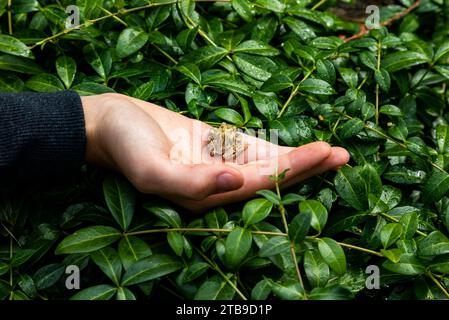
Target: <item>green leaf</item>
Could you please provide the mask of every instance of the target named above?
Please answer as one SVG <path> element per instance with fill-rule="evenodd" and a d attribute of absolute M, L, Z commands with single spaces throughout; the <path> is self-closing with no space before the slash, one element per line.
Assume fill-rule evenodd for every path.
<path fill-rule="evenodd" d="M 418 254 L 422 256 L 434 256 L 449 253 L 449 239 L 443 234 L 439 231 L 433 231 L 423 239 L 418 242 Z"/>
<path fill-rule="evenodd" d="M 43 290 L 48 288 L 52 286 L 57 283 L 64 273 L 65 269 L 64 265 L 57 263 L 53 264 L 49 264 L 37 270 L 33 277 L 35 285 L 38 290 Z"/>
<path fill-rule="evenodd" d="M 435 272 L 439 272 L 445 274 L 449 274 L 449 255 L 445 254 L 447 255 L 443 255 L 439 256 L 432 260 L 432 262 L 430 266 L 429 267 L 431 271 Z"/>
<path fill-rule="evenodd" d="M 118 247 L 118 253 L 122 262 L 124 269 L 127 270 L 134 263 L 153 254 L 152 253 L 151 248 L 141 239 L 134 236 L 124 236 L 120 241 Z"/>
<path fill-rule="evenodd" d="M 194 300 L 232 300 L 235 293 L 235 289 L 222 277 L 218 275 L 211 278 L 203 283 L 199 288 L 194 297 Z M 230 278 L 231 274 L 225 276 Z"/>
<path fill-rule="evenodd" d="M 283 283 L 278 283 L 271 280 L 269 280 L 271 285 L 271 288 L 274 294 L 278 297 L 283 300 L 303 300 L 304 298 L 304 290 L 298 282 L 297 280 L 288 280 Z"/>
<path fill-rule="evenodd" d="M 325 286 L 328 281 L 330 276 L 330 272 L 329 267 L 323 259 L 320 254 L 317 250 L 306 250 L 304 257 L 304 267 L 307 277 L 308 282 L 314 287 L 321 287 Z"/>
<path fill-rule="evenodd" d="M 164 205 L 158 205 L 156 206 L 151 204 L 148 204 L 144 205 L 144 209 L 145 209 L 152 213 L 166 224 L 171 227 L 174 228 L 180 228 L 181 226 L 181 219 L 178 213 L 174 210 L 168 206 Z"/>
<path fill-rule="evenodd" d="M 335 272 L 340 275 L 344 274 L 346 271 L 346 258 L 343 250 L 341 246 L 334 239 L 324 237 L 319 239 L 318 244 L 318 248 L 321 255 L 323 259 L 329 266 Z"/>
<path fill-rule="evenodd" d="M 417 275 L 425 273 L 425 267 L 421 261 L 415 256 L 411 254 L 403 254 L 400 259 L 399 263 L 393 263 L 392 261 L 388 260 L 383 263 L 383 267 L 390 271 L 400 274 L 407 275 Z"/>
<path fill-rule="evenodd" d="M 142 259 L 131 265 L 125 273 L 122 280 L 122 286 L 128 286 L 141 283 L 161 277 L 170 274 L 180 269 L 184 266 L 178 259 L 168 255 L 162 254 L 157 254 Z"/>
<path fill-rule="evenodd" d="M 228 108 L 219 108 L 214 111 L 214 112 L 217 117 L 238 127 L 239 127 L 243 126 L 244 122 L 244 121 L 241 115 L 236 111 L 232 109 Z"/>
<path fill-rule="evenodd" d="M 7 262 L 0 261 L 0 275 L 2 275 L 9 271 L 9 264 L 5 263 Z"/>
<path fill-rule="evenodd" d="M 276 66 L 273 61 L 266 57 L 247 54 L 245 53 L 237 53 L 233 55 L 233 60 L 236 65 L 241 71 L 257 80 L 261 81 L 265 81 L 269 79 L 276 68 Z"/>
<path fill-rule="evenodd" d="M 66 56 L 61 56 L 57 58 L 56 63 L 56 68 L 58 75 L 64 84 L 68 90 L 71 86 L 75 77 L 76 72 L 77 68 L 77 65 L 74 59 L 70 57 Z"/>
<path fill-rule="evenodd" d="M 112 61 L 111 53 L 108 49 L 102 53 L 98 53 L 98 52 L 93 44 L 88 44 L 83 48 L 83 52 L 84 56 L 87 61 L 98 74 L 104 79 L 108 76 L 111 69 Z"/>
<path fill-rule="evenodd" d="M 251 294 L 251 300 L 266 300 L 268 297 L 271 291 L 271 286 L 270 282 L 266 279 L 264 279 L 260 281 L 253 287 Z"/>
<path fill-rule="evenodd" d="M 28 58 L 33 58 L 33 55 L 31 51 L 26 44 L 25 44 L 16 38 L 15 37 L 3 34 L 0 34 L 0 52 L 1 52 L 17 56 Z"/>
<path fill-rule="evenodd" d="M 380 232 L 380 239 L 382 243 L 384 248 L 386 249 L 396 242 L 401 236 L 402 234 L 402 228 L 401 224 L 397 223 L 390 223 L 383 226 Z"/>
<path fill-rule="evenodd" d="M 260 190 L 255 193 L 264 197 L 269 201 L 274 204 L 279 205 L 281 200 L 276 193 L 270 190 Z"/>
<path fill-rule="evenodd" d="M 288 251 L 290 247 L 290 243 L 285 236 L 274 236 L 264 243 L 264 244 L 260 249 L 259 256 L 262 257 L 268 257 L 276 255 L 281 253 L 288 252 Z"/>
<path fill-rule="evenodd" d="M 228 221 L 228 217 L 225 210 L 222 208 L 215 208 L 205 216 L 205 218 L 206 224 L 208 228 L 217 229 L 219 229 L 223 227 Z"/>
<path fill-rule="evenodd" d="M 377 69 L 377 59 L 375 55 L 371 52 L 367 51 L 365 51 L 361 53 L 359 57 L 361 62 L 370 69 L 374 71 L 378 70 Z"/>
<path fill-rule="evenodd" d="M 255 1 L 258 6 L 274 12 L 282 13 L 285 10 L 286 6 L 282 1 L 278 0 L 257 0 Z"/>
<path fill-rule="evenodd" d="M 292 80 L 288 77 L 284 75 L 272 75 L 268 80 L 264 82 L 263 86 L 261 87 L 261 91 L 270 92 L 278 92 L 285 89 L 289 88 L 293 86 L 293 84 Z"/>
<path fill-rule="evenodd" d="M 339 68 L 338 70 L 340 74 L 340 75 L 347 86 L 354 89 L 357 87 L 358 81 L 358 76 L 357 72 L 351 69 L 347 68 Z"/>
<path fill-rule="evenodd" d="M 28 74 L 39 74 L 45 71 L 38 65 L 38 64 L 31 60 L 19 57 L 7 55 L 0 55 L 0 70 L 5 70 Z"/>
<path fill-rule="evenodd" d="M 4 73 L 0 74 L 0 92 L 7 93 L 15 93 L 23 91 L 23 90 L 25 86 L 24 82 L 17 76 L 13 74 L 2 74 Z"/>
<path fill-rule="evenodd" d="M 255 199 L 246 203 L 243 209 L 242 215 L 242 219 L 246 226 L 248 226 L 259 222 L 265 219 L 270 213 L 273 207 L 273 203 L 265 199 Z"/>
<path fill-rule="evenodd" d="M 387 92 L 390 90 L 391 82 L 390 75 L 388 71 L 384 69 L 381 68 L 380 70 L 376 70 L 374 75 L 375 77 L 376 83 L 378 84 L 382 91 Z"/>
<path fill-rule="evenodd" d="M 283 19 L 283 20 L 294 33 L 302 39 L 300 40 L 307 41 L 316 38 L 316 34 L 312 28 L 306 23 L 300 20 L 290 16 Z"/>
<path fill-rule="evenodd" d="M 136 300 L 136 298 L 132 291 L 127 288 L 119 287 L 117 289 L 116 300 Z"/>
<path fill-rule="evenodd" d="M 231 0 L 231 3 L 233 8 L 245 21 L 250 22 L 253 18 L 252 9 L 252 5 L 250 1 L 248 0 Z"/>
<path fill-rule="evenodd" d="M 365 183 L 358 170 L 345 166 L 340 169 L 335 178 L 335 187 L 339 195 L 350 205 L 354 208 L 358 210 L 364 210 L 368 208 L 367 197 L 365 187 Z"/>
<path fill-rule="evenodd" d="M 70 300 L 108 300 L 112 298 L 117 291 L 117 288 L 113 286 L 110 285 L 106 285 L 102 284 L 104 285 L 99 285 L 87 288 L 80 291 L 71 297 Z"/>
<path fill-rule="evenodd" d="M 49 74 L 44 73 L 42 74 L 36 75 L 32 77 L 25 83 L 28 88 L 34 91 L 48 93 L 52 93 L 60 91 L 60 90 L 64 90 L 64 86 L 60 80 L 56 76 Z"/>
<path fill-rule="evenodd" d="M 126 57 L 134 53 L 139 50 L 145 45 L 149 38 L 149 35 L 140 29 L 134 28 L 126 28 L 121 32 L 117 41 L 116 52 L 117 56 L 121 59 Z"/>
<path fill-rule="evenodd" d="M 330 84 L 334 84 L 336 80 L 336 73 L 335 68 L 332 62 L 328 60 L 318 60 L 316 64 L 317 70 L 317 78 L 325 81 Z"/>
<path fill-rule="evenodd" d="M 375 207 L 382 194 L 382 182 L 380 177 L 376 169 L 373 165 L 369 164 L 365 164 L 360 170 L 360 175 L 365 182 L 365 186 L 366 194 L 368 197 L 369 208 Z"/>
<path fill-rule="evenodd" d="M 280 51 L 277 49 L 264 42 L 257 40 L 248 40 L 238 45 L 233 51 L 236 52 L 242 52 L 247 53 L 264 56 L 276 56 L 280 54 Z"/>
<path fill-rule="evenodd" d="M 91 82 L 84 82 L 82 83 L 72 87 L 72 89 L 82 96 L 96 95 L 98 94 L 108 93 L 112 93 L 116 92 L 112 89 L 104 85 Z"/>
<path fill-rule="evenodd" d="M 131 222 L 134 213 L 136 193 L 133 187 L 125 178 L 117 176 L 110 176 L 103 181 L 103 190 L 106 203 L 114 218 L 123 230 L 127 230 Z"/>
<path fill-rule="evenodd" d="M 427 56 L 421 53 L 410 51 L 401 51 L 397 52 L 391 53 L 383 57 L 381 64 L 383 69 L 389 72 L 395 72 L 406 68 L 425 63 L 430 61 Z"/>
<path fill-rule="evenodd" d="M 270 96 L 259 93 L 257 93 L 253 95 L 253 100 L 256 107 L 258 111 L 268 119 L 273 121 L 276 117 L 279 109 L 278 106 L 277 102 Z"/>
<path fill-rule="evenodd" d="M 353 299 L 353 295 L 349 289 L 348 288 L 337 285 L 333 285 L 325 288 L 314 288 L 310 293 L 309 298 L 312 300 L 351 300 Z"/>
<path fill-rule="evenodd" d="M 102 271 L 108 277 L 118 286 L 120 282 L 121 275 L 122 269 L 122 264 L 118 254 L 112 247 L 107 247 L 100 250 L 96 251 L 91 254 L 92 259 L 95 263 Z"/>
<path fill-rule="evenodd" d="M 446 56 L 449 55 L 449 41 L 445 41 L 438 47 L 433 58 L 433 62 L 437 62 L 439 60 L 444 57 L 448 57 Z"/>
<path fill-rule="evenodd" d="M 167 240 L 170 246 L 174 252 L 177 256 L 182 256 L 183 251 L 184 247 L 184 239 L 182 235 L 178 232 L 168 232 L 167 235 Z"/>
<path fill-rule="evenodd" d="M 133 91 L 132 95 L 133 97 L 141 100 L 148 101 L 150 98 L 153 92 L 154 88 L 154 83 L 153 81 L 149 81 L 149 82 L 143 84 L 138 87 Z"/>
<path fill-rule="evenodd" d="M 119 231 L 114 228 L 107 226 L 91 226 L 79 230 L 63 239 L 61 243 L 57 247 L 55 251 L 56 255 L 57 254 L 85 253 L 94 251 L 105 247 L 111 244 L 119 239 L 121 235 Z"/>
<path fill-rule="evenodd" d="M 187 268 L 187 269 L 184 275 L 183 280 L 184 282 L 188 282 L 192 281 L 196 279 L 205 273 L 210 267 L 208 263 L 202 262 L 197 262 L 192 264 Z"/>
<path fill-rule="evenodd" d="M 438 151 L 441 153 L 448 153 L 449 151 L 449 126 L 445 125 L 440 125 L 436 127 L 436 142 L 438 147 Z"/>
<path fill-rule="evenodd" d="M 434 170 L 430 177 L 428 179 L 424 186 L 422 197 L 424 202 L 429 203 L 437 201 L 441 199 L 449 190 L 449 174 L 446 173 L 439 170 Z"/>
<path fill-rule="evenodd" d="M 407 212 L 401 217 L 399 222 L 402 226 L 402 234 L 405 239 L 412 239 L 416 232 L 418 228 L 418 217 L 416 212 Z"/>
<path fill-rule="evenodd" d="M 392 105 L 384 105 L 380 108 L 379 112 L 387 115 L 394 116 L 403 116 L 402 110 L 396 106 Z"/>
<path fill-rule="evenodd" d="M 336 93 L 335 91 L 329 83 L 323 80 L 317 79 L 305 79 L 299 86 L 299 90 L 309 93 L 313 94 L 324 95 L 332 95 Z"/>
<path fill-rule="evenodd" d="M 225 258 L 226 266 L 230 269 L 236 269 L 247 255 L 251 247 L 252 241 L 252 235 L 249 230 L 237 227 L 227 236 L 225 244 Z M 269 202 L 263 199 L 264 201 Z"/>
<path fill-rule="evenodd" d="M 237 78 L 233 78 L 227 77 L 228 78 L 223 78 L 212 80 L 207 81 L 207 82 L 203 80 L 203 84 L 206 84 L 212 87 L 214 87 L 227 91 L 236 92 L 234 93 L 240 94 L 251 97 L 253 95 L 252 90 L 249 86 L 242 81 Z"/>
<path fill-rule="evenodd" d="M 291 222 L 289 226 L 289 238 L 294 242 L 298 243 L 305 239 L 306 235 L 308 234 L 312 219 L 312 212 L 308 210 L 305 210 L 294 217 Z M 315 216 L 316 222 L 320 223 L 317 216 Z"/>
<path fill-rule="evenodd" d="M 18 278 L 18 284 L 20 288 L 27 296 L 31 298 L 35 298 L 37 295 L 37 291 L 35 283 L 32 277 L 27 274 L 20 274 Z"/>
<path fill-rule="evenodd" d="M 322 204 L 322 203 L 316 200 L 307 200 L 300 202 L 299 206 L 300 214 L 307 214 L 307 213 L 311 214 L 311 220 L 310 224 L 313 228 L 319 232 L 322 231 L 327 221 L 328 213 L 326 209 Z"/>
<path fill-rule="evenodd" d="M 186 55 L 181 59 L 181 63 L 189 62 L 197 65 L 201 70 L 205 70 L 209 69 L 225 57 L 228 53 L 227 49 L 220 47 L 216 47 L 211 45 L 209 46 L 202 47 Z"/>
<path fill-rule="evenodd" d="M 185 75 L 191 79 L 196 83 L 201 86 L 201 80 L 202 80 L 201 76 L 201 72 L 199 68 L 195 64 L 191 63 L 187 63 L 177 67 L 177 70 Z"/>
<path fill-rule="evenodd" d="M 347 139 L 352 137 L 356 135 L 361 132 L 364 128 L 364 122 L 358 118 L 354 118 L 347 121 L 341 126 L 340 125 L 340 130 L 339 134 L 341 139 Z"/>

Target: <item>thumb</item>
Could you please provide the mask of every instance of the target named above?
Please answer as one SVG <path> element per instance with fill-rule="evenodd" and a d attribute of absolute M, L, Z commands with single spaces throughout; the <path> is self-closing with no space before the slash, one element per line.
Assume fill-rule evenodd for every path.
<path fill-rule="evenodd" d="M 170 164 L 169 172 L 166 176 L 166 182 L 169 187 L 168 192 L 180 195 L 188 199 L 195 200 L 201 200 L 213 194 L 221 193 L 238 189 L 243 185 L 244 181 L 242 173 L 237 169 L 231 166 L 222 164 L 194 164 L 190 165 L 174 164 Z"/>

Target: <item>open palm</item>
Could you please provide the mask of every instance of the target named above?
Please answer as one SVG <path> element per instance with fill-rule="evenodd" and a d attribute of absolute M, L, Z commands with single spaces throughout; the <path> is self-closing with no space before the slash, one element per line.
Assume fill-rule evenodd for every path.
<path fill-rule="evenodd" d="M 200 211 L 210 207 L 242 200 L 253 196 L 257 190 L 274 188 L 269 175 L 289 169 L 283 181 L 283 186 L 291 185 L 312 176 L 344 165 L 349 159 L 348 153 L 342 148 L 332 147 L 323 142 L 312 143 L 296 148 L 278 146 L 252 136 L 243 135 L 246 150 L 236 161 L 223 163 L 221 157 L 211 157 L 206 150 L 207 136 L 211 127 L 204 123 L 184 116 L 153 104 L 118 94 L 107 94 L 82 98 L 86 116 L 86 126 L 88 134 L 88 162 L 113 168 L 122 172 L 135 186 L 140 192 L 157 194 L 194 211 Z"/>

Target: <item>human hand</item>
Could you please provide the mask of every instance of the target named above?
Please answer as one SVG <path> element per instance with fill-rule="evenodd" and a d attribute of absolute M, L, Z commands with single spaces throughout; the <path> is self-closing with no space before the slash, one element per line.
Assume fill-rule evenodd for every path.
<path fill-rule="evenodd" d="M 339 167 L 347 163 L 349 155 L 345 149 L 331 146 L 324 142 L 315 142 L 297 148 L 277 146 L 258 138 L 243 135 L 245 143 L 249 146 L 257 145 L 257 154 L 245 151 L 243 156 L 235 163 L 223 163 L 221 158 L 211 156 L 206 152 L 207 135 L 211 127 L 204 123 L 184 116 L 153 104 L 119 94 L 105 94 L 101 95 L 82 97 L 87 135 L 87 145 L 86 158 L 88 163 L 121 171 L 140 192 L 159 195 L 193 211 L 201 211 L 211 207 L 242 200 L 254 196 L 256 191 L 275 187 L 266 172 L 267 166 L 274 161 L 279 173 L 289 168 L 281 186 L 292 185 L 310 177 Z"/>

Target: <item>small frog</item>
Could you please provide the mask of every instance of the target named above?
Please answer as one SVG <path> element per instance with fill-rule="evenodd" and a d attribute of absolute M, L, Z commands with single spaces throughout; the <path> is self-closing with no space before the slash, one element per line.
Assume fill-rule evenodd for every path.
<path fill-rule="evenodd" d="M 217 128 L 211 128 L 208 135 L 208 142 L 207 149 L 212 157 L 221 156 L 225 160 L 234 159 L 238 157 L 245 149 L 241 133 L 239 133 L 236 127 L 225 123 L 223 123 Z"/>

